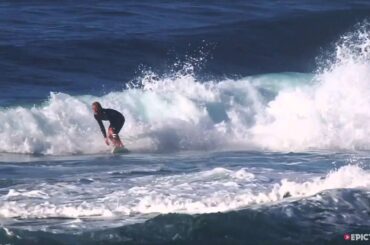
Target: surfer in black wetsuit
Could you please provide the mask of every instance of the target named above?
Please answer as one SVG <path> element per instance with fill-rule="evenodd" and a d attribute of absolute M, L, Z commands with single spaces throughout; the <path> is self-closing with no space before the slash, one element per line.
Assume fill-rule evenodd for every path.
<path fill-rule="evenodd" d="M 123 145 L 120 139 L 118 134 L 122 127 L 125 121 L 125 119 L 123 115 L 119 112 L 115 110 L 111 109 L 103 109 L 100 103 L 99 102 L 95 102 L 92 104 L 92 108 L 94 112 L 94 116 L 98 123 L 100 127 L 102 133 L 105 139 L 106 144 L 109 145 L 109 139 L 115 147 L 123 147 Z M 107 121 L 111 122 L 110 123 L 108 130 L 108 138 L 105 128 L 103 124 L 102 120 Z"/>

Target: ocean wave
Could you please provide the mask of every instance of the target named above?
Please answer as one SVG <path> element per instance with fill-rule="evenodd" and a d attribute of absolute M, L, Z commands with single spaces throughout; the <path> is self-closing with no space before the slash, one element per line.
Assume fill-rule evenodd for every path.
<path fill-rule="evenodd" d="M 370 70 L 368 54 L 370 47 L 369 29 L 366 22 L 355 31 L 344 35 L 337 43 L 333 57 L 317 74 L 285 73 L 251 76 L 240 79 L 227 79 L 217 82 L 201 82 L 197 80 L 191 65 L 186 65 L 183 70 L 166 76 L 159 76 L 149 72 L 143 75 L 136 86 L 120 91 L 112 92 L 100 97 L 90 95 L 82 96 L 73 96 L 62 93 L 51 93 L 49 99 L 44 104 L 30 108 L 23 107 L 1 108 L 0 118 L 3 123 L 0 126 L 0 152 L 19 153 L 61 154 L 94 153 L 107 151 L 90 108 L 92 102 L 98 100 L 105 107 L 117 109 L 126 116 L 126 122 L 121 134 L 129 149 L 141 152 L 167 152 L 185 150 L 266 149 L 276 151 L 302 151 L 312 149 L 332 149 L 369 150 L 370 146 L 368 122 L 370 118 L 368 93 Z"/>
<path fill-rule="evenodd" d="M 333 170 L 323 177 L 308 176 L 286 172 L 279 174 L 275 171 L 269 175 L 269 171 L 262 169 L 260 173 L 244 168 L 233 170 L 218 167 L 207 171 L 186 174 L 166 176 L 158 176 L 154 175 L 137 177 L 108 179 L 105 181 L 91 175 L 82 185 L 80 181 L 63 181 L 56 183 L 41 183 L 29 185 L 10 186 L 7 193 L 0 197 L 0 215 L 5 225 L 8 221 L 16 225 L 23 220 L 44 220 L 43 225 L 49 229 L 78 229 L 94 229 L 111 220 L 115 220 L 114 226 L 125 224 L 126 225 L 146 220 L 160 214 L 178 213 L 189 214 L 198 214 L 224 212 L 240 209 L 274 205 L 280 203 L 306 199 L 325 191 L 345 189 L 357 189 L 366 191 L 370 189 L 369 172 L 356 165 L 346 165 L 336 170 Z M 47 221 L 51 219 L 66 219 L 67 223 L 61 222 L 58 227 Z M 70 225 L 71 220 L 84 219 L 85 223 Z M 328 197 L 316 198 L 321 202 L 326 202 Z M 19 223 L 27 229 L 34 229 L 26 224 Z M 96 220 L 96 225 L 92 224 L 89 220 Z M 99 177 L 105 176 L 102 172 Z M 335 195 L 329 197 L 335 199 Z"/>
<path fill-rule="evenodd" d="M 112 228 L 89 231 L 67 232 L 53 232 L 36 230 L 20 229 L 13 227 L 0 227 L 0 241 L 4 242 L 33 244 L 72 241 L 82 244 L 99 244 L 103 243 L 116 244 L 124 243 L 135 244 L 186 244 L 190 243 L 195 244 L 213 243 L 222 244 L 266 243 L 272 244 L 278 241 L 287 244 L 315 244 L 319 243 L 334 244 L 344 242 L 343 235 L 349 233 L 367 233 L 370 226 L 368 219 L 364 219 L 364 215 L 370 211 L 369 202 L 370 198 L 369 193 L 361 190 L 346 190 L 341 189 L 324 191 L 307 199 L 265 207 L 245 209 L 223 213 L 215 213 L 195 215 L 181 214 L 170 214 L 160 215 L 141 223 Z"/>

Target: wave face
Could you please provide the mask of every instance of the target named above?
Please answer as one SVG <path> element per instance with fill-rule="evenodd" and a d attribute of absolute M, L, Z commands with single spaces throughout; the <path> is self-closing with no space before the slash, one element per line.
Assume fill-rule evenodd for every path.
<path fill-rule="evenodd" d="M 109 93 L 103 96 L 73 96 L 63 93 L 51 93 L 49 98 L 44 104 L 30 108 L 20 106 L 16 107 L 4 108 L 0 111 L 0 151 L 12 153 L 64 154 L 101 152 L 106 150 L 100 132 L 91 112 L 90 105 L 95 100 L 100 101 L 104 107 L 117 109 L 126 116 L 126 123 L 121 134 L 129 148 L 134 151 L 155 152 L 168 152 L 182 150 L 263 149 L 281 151 L 295 151 L 313 149 L 370 149 L 369 135 L 370 103 L 369 89 L 370 65 L 369 61 L 370 39 L 369 24 L 365 23 L 358 26 L 356 31 L 343 35 L 337 43 L 333 57 L 323 61 L 323 67 L 315 74 L 289 73 L 267 74 L 234 80 L 230 79 L 217 82 L 199 82 L 194 75 L 194 68 L 190 65 L 185 65 L 181 71 L 163 77 L 147 71 L 139 80 L 139 84 L 131 85 L 128 89 Z"/>

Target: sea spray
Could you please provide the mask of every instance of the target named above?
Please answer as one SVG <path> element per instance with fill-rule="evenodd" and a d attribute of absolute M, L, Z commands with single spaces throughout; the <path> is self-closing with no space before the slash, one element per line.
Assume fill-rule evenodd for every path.
<path fill-rule="evenodd" d="M 268 103 L 262 115 L 251 130 L 254 143 L 271 150 L 277 150 L 298 151 L 310 149 L 346 149 L 353 150 L 370 149 L 370 141 L 368 136 L 370 132 L 369 122 L 370 118 L 370 79 L 370 62 L 369 58 L 370 44 L 370 32 L 369 25 L 365 23 L 359 27 L 356 31 L 346 34 L 336 43 L 334 57 L 313 79 L 313 84 L 304 84 L 300 87 L 282 89 L 276 97 Z"/>

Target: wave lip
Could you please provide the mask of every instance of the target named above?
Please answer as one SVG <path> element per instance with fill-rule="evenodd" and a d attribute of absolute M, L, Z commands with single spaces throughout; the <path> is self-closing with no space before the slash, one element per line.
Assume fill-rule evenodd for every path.
<path fill-rule="evenodd" d="M 309 149 L 335 149 L 358 150 L 368 150 L 370 146 L 368 136 L 370 132 L 367 122 L 370 117 L 369 111 L 370 97 L 368 93 L 370 86 L 368 79 L 370 75 L 370 61 L 369 57 L 370 47 L 370 33 L 369 25 L 365 22 L 354 31 L 343 35 L 336 44 L 333 56 L 329 59 L 315 76 L 312 83 L 292 89 L 282 89 L 273 100 L 268 102 L 262 115 L 251 130 L 255 144 L 274 150 L 303 151 Z"/>

